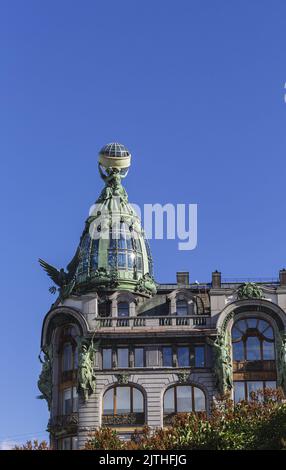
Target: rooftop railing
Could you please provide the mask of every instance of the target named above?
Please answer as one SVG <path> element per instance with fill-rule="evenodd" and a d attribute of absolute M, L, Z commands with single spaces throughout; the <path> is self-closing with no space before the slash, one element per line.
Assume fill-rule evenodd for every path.
<path fill-rule="evenodd" d="M 96 328 L 100 329 L 113 328 L 119 328 L 126 327 L 131 329 L 134 328 L 154 328 L 161 327 L 165 328 L 182 327 L 189 327 L 193 328 L 198 327 L 210 327 L 211 319 L 209 315 L 193 315 L 183 316 L 170 315 L 166 316 L 156 316 L 134 317 L 100 317 L 96 318 Z"/>

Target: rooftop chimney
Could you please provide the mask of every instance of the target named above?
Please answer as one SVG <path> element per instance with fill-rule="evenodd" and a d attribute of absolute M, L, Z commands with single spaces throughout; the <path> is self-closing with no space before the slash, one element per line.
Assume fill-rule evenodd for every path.
<path fill-rule="evenodd" d="M 189 285 L 189 272 L 177 272 L 176 274 L 177 284 L 178 286 L 182 286 Z"/>
<path fill-rule="evenodd" d="M 284 268 L 280 270 L 279 273 L 280 285 L 282 286 L 286 286 L 286 269 Z"/>
<path fill-rule="evenodd" d="M 212 287 L 215 288 L 221 288 L 221 272 L 218 272 L 217 270 L 213 272 L 212 273 Z"/>

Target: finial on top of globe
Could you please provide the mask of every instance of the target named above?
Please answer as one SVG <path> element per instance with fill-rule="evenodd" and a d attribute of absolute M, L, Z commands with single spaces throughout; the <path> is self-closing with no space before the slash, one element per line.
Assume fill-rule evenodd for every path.
<path fill-rule="evenodd" d="M 131 154 L 127 148 L 123 145 L 119 143 L 109 143 L 102 148 L 99 153 L 98 159 L 99 163 L 99 167 L 101 176 L 102 176 L 102 170 L 105 170 L 106 174 L 105 176 L 111 176 L 115 174 L 119 174 L 121 178 L 126 177 L 131 163 Z"/>

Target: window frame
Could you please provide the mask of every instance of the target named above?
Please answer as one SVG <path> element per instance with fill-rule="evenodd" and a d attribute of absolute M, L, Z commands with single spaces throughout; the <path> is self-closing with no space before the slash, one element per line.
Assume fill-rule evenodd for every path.
<path fill-rule="evenodd" d="M 235 403 L 237 403 L 242 400 L 235 401 L 235 383 L 242 383 L 244 386 L 244 397 L 243 401 L 248 401 L 249 390 L 248 389 L 248 383 L 251 382 L 262 382 L 262 388 L 263 392 L 268 388 L 265 384 L 267 383 L 265 382 L 275 382 L 276 384 L 276 386 L 274 390 L 277 389 L 277 380 L 263 379 L 255 379 L 249 380 L 234 380 L 233 383 L 234 384 L 233 391 L 233 398 Z"/>
<path fill-rule="evenodd" d="M 167 417 L 169 417 L 180 414 L 187 413 L 192 413 L 192 412 L 196 413 L 207 412 L 207 398 L 205 392 L 199 387 L 198 386 L 191 383 L 189 384 L 184 384 L 176 383 L 167 388 L 164 393 L 163 398 L 163 421 L 165 421 Z M 191 399 L 192 409 L 189 411 L 178 411 L 178 394 L 177 389 L 180 387 L 187 387 L 191 388 Z M 165 397 L 166 393 L 171 390 L 173 390 L 174 396 L 173 394 L 174 411 L 170 413 L 166 413 L 165 410 Z M 197 389 L 201 391 L 204 397 L 204 401 L 205 409 L 196 411 L 195 400 L 195 389 Z"/>
<path fill-rule="evenodd" d="M 102 422 L 104 417 L 118 418 L 130 415 L 138 415 L 141 419 L 142 423 L 138 423 L 138 425 L 143 426 L 146 422 L 146 400 L 144 392 L 140 388 L 135 385 L 131 384 L 118 384 L 108 388 L 103 394 L 102 399 Z M 130 411 L 122 413 L 117 414 L 117 390 L 120 388 L 130 388 L 129 405 L 129 409 Z M 104 403 L 105 395 L 110 391 L 112 391 L 112 402 L 113 404 L 112 413 L 106 414 L 104 412 Z M 142 397 L 143 411 L 141 412 L 134 412 L 134 390 L 140 393 Z M 120 422 L 115 424 L 101 424 L 104 426 L 121 426 Z"/>

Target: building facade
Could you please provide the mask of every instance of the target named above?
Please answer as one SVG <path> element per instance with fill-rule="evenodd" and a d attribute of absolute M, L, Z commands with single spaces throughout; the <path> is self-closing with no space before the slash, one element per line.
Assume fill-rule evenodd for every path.
<path fill-rule="evenodd" d="M 127 149 L 119 144 L 108 144 L 99 153 L 99 170 L 105 185 L 87 220 L 75 255 L 65 270 L 58 270 L 44 261 L 40 263 L 57 286 L 50 289 L 58 292 L 58 298 L 44 318 L 41 338 L 42 358 L 42 370 L 38 383 L 42 398 L 46 399 L 50 412 L 49 429 L 52 447 L 56 449 L 73 449 L 83 447 L 88 435 L 100 426 L 107 426 L 116 429 L 124 439 L 145 425 L 156 428 L 170 425 L 175 414 L 182 412 L 209 411 L 212 404 L 223 395 L 228 394 L 235 400 L 247 399 L 253 390 L 269 388 L 286 388 L 286 270 L 282 269 L 277 279 L 254 282 L 222 279 L 220 272 L 214 271 L 208 284 L 191 283 L 187 272 L 177 273 L 176 284 L 159 284 L 154 281 L 151 251 L 139 219 L 129 202 L 121 181 L 127 174 L 131 156 Z"/>

